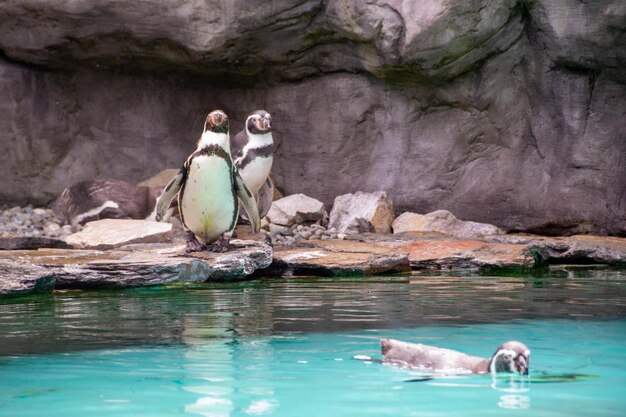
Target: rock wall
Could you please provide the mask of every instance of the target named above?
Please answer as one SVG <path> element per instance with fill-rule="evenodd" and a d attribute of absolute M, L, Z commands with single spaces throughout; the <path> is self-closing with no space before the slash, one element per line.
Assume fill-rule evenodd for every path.
<path fill-rule="evenodd" d="M 345 0 L 264 2 L 259 0 L 157 2 L 18 0 L 0 3 L 0 201 L 45 203 L 70 183 L 93 178 L 114 178 L 139 181 L 167 167 L 178 167 L 194 146 L 208 110 L 222 107 L 232 118 L 235 131 L 240 129 L 248 111 L 263 107 L 272 113 L 278 147 L 274 170 L 277 184 L 285 194 L 303 193 L 324 201 L 330 208 L 335 196 L 356 191 L 388 190 L 398 211 L 428 212 L 445 208 L 461 219 L 495 224 L 505 229 L 560 233 L 589 232 L 625 235 L 626 227 L 626 4 L 619 0 L 599 0 L 589 3 L 572 0 L 391 1 L 355 2 Z"/>

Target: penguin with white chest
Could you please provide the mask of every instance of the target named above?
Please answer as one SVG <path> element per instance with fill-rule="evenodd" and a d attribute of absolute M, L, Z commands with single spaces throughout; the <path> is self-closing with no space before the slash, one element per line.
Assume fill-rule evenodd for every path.
<path fill-rule="evenodd" d="M 248 116 L 243 130 L 232 139 L 231 145 L 234 162 L 241 176 L 250 190 L 256 198 L 260 217 L 264 217 L 269 210 L 273 199 L 274 186 L 269 176 L 272 166 L 275 147 L 272 134 L 271 116 L 266 110 L 257 110 Z"/>
<path fill-rule="evenodd" d="M 260 222 L 257 206 L 252 194 L 241 177 L 232 159 L 230 151 L 229 124 L 227 115 L 222 110 L 214 110 L 207 116 L 204 127 L 204 131 L 197 145 L 197 149 L 190 155 L 179 172 L 167 185 L 157 202 L 156 220 L 161 222 L 173 197 L 178 193 L 178 204 L 181 220 L 187 233 L 187 252 L 199 251 L 207 248 L 212 251 L 221 252 L 228 250 L 229 240 L 233 233 L 239 213 L 239 199 L 245 209 L 255 232 L 259 232 Z"/>

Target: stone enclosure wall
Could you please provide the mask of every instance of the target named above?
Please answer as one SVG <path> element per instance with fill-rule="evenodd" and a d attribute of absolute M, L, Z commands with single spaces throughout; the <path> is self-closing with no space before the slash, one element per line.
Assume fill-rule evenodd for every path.
<path fill-rule="evenodd" d="M 492 223 L 505 229 L 557 233 L 591 232 L 626 235 L 626 3 L 621 0 L 395 0 L 359 1 L 337 0 L 227 0 L 124 1 L 116 0 L 9 0 L 0 2 L 0 202 L 45 204 L 66 186 L 84 179 L 114 178 L 137 182 L 169 167 L 178 167 L 193 149 L 208 111 L 221 107 L 231 117 L 234 131 L 240 130 L 247 113 L 260 107 L 272 112 L 278 146 L 273 175 L 284 194 L 304 193 L 331 205 L 335 196 L 349 192 L 387 190 L 399 211 L 428 212 L 445 208 L 461 219 Z"/>

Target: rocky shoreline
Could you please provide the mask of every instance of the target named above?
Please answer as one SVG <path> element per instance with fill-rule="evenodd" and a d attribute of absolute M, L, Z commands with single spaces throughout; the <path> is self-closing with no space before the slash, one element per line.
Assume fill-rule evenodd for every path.
<path fill-rule="evenodd" d="M 269 277 L 317 276 L 329 277 L 386 274 L 409 274 L 435 270 L 471 270 L 477 272 L 512 269 L 525 270 L 556 264 L 616 265 L 626 266 L 626 238 L 586 235 L 551 237 L 526 234 L 508 234 L 492 225 L 459 220 L 447 211 L 441 210 L 426 214 L 404 213 L 394 219 L 392 202 L 385 192 L 339 195 L 329 215 L 321 202 L 300 194 L 275 200 L 263 224 L 262 232 L 254 235 L 246 224 L 238 226 L 231 250 L 221 254 L 206 252 L 186 254 L 181 224 L 173 217 L 171 223 L 158 223 L 151 220 L 106 219 L 89 222 L 83 226 L 65 224 L 49 209 L 28 206 L 4 208 L 0 213 L 0 296 L 14 296 L 65 289 L 121 288 L 250 279 Z"/>

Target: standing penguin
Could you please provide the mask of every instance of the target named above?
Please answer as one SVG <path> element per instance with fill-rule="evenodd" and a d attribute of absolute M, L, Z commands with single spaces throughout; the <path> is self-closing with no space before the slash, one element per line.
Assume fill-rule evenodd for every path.
<path fill-rule="evenodd" d="M 238 198 L 246 210 L 254 231 L 259 232 L 260 221 L 257 207 L 252 194 L 239 174 L 231 158 L 229 138 L 229 123 L 227 115 L 222 110 L 215 110 L 208 114 L 204 127 L 204 131 L 198 142 L 196 150 L 188 158 L 179 172 L 167 185 L 157 202 L 156 220 L 160 222 L 168 208 L 173 197 L 178 193 L 178 205 L 182 222 L 187 233 L 187 252 L 199 251 L 207 248 L 212 251 L 221 252 L 228 250 L 229 240 L 233 233 L 239 213 Z"/>
<path fill-rule="evenodd" d="M 269 210 L 273 199 L 274 187 L 269 175 L 272 167 L 273 155 L 275 148 L 272 134 L 271 115 L 264 110 L 257 110 L 248 116 L 243 130 L 232 139 L 231 143 L 234 162 L 241 176 L 250 190 L 258 201 L 258 207 L 260 218 L 264 217 Z"/>

